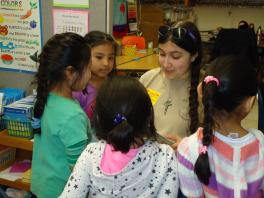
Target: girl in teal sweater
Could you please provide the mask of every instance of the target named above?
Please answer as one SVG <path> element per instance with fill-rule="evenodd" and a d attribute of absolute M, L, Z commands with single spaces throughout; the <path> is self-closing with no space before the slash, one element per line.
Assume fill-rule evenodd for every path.
<path fill-rule="evenodd" d="M 39 68 L 36 75 L 37 83 L 37 97 L 34 109 L 34 117 L 40 120 L 40 125 L 35 127 L 32 168 L 31 187 L 31 191 L 39 198 L 55 198 L 61 193 L 67 181 L 73 167 L 78 157 L 86 146 L 89 140 L 90 128 L 90 124 L 85 113 L 77 102 L 72 97 L 72 91 L 82 91 L 86 86 L 91 76 L 90 67 L 90 48 L 86 43 L 83 37 L 74 33 L 63 33 L 54 35 L 45 45 L 39 59 Z"/>

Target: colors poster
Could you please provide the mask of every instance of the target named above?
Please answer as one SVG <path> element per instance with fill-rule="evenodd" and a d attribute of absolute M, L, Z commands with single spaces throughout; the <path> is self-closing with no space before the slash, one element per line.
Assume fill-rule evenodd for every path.
<path fill-rule="evenodd" d="M 36 72 L 38 67 L 38 59 L 40 51 L 41 51 L 42 43 L 40 11 L 40 0 L 13 0 L 11 1 L 1 1 L 0 8 L 0 69 L 11 70 L 16 70 L 28 72 Z"/>

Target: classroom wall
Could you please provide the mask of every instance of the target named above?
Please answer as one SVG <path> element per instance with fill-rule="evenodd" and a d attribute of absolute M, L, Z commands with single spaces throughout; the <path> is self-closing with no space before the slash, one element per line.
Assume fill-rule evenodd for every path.
<path fill-rule="evenodd" d="M 30 74 L 26 73 L 10 71 L 4 71 L 0 70 L 0 87 L 11 87 L 22 88 L 26 90 L 29 95 L 32 92 L 33 86 L 31 86 L 31 83 L 34 79 L 34 74 Z M 90 0 L 89 17 L 89 30 L 97 30 L 106 31 L 106 1 L 108 0 Z M 43 43 L 44 43 L 53 35 L 52 22 L 52 4 L 53 0 L 41 0 L 42 24 L 43 39 Z"/>
<path fill-rule="evenodd" d="M 240 20 L 244 20 L 248 22 L 248 23 L 252 23 L 251 22 L 255 24 L 255 30 L 260 24 L 264 29 L 264 8 L 248 7 L 230 7 L 224 6 L 226 7 L 204 6 L 196 6 L 193 8 L 197 16 L 197 24 L 200 30 L 213 30 L 220 26 L 224 27 L 225 28 L 236 28 Z"/>

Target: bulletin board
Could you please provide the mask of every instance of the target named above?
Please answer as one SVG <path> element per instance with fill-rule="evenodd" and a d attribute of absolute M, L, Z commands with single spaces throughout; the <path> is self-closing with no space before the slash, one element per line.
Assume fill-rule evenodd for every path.
<path fill-rule="evenodd" d="M 37 72 L 37 57 L 41 50 L 42 45 L 41 16 L 40 11 L 41 9 L 40 0 L 29 0 L 25 1 L 1 1 L 0 12 L 0 69 L 9 70 L 15 70 L 27 72 Z"/>

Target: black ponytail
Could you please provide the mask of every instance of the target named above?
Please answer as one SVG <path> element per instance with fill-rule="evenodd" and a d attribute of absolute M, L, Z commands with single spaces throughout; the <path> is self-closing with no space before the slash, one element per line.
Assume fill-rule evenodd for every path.
<path fill-rule="evenodd" d="M 191 81 L 189 95 L 189 109 L 190 125 L 189 129 L 191 134 L 195 133 L 195 132 L 199 125 L 199 117 L 198 110 L 199 104 L 198 100 L 197 87 L 199 82 L 200 70 L 200 64 L 194 65 L 195 63 L 190 66 L 194 68 L 191 69 Z"/>
<path fill-rule="evenodd" d="M 113 146 L 115 150 L 120 151 L 124 153 L 126 153 L 129 151 L 130 147 L 134 141 L 134 137 L 133 128 L 127 121 L 128 120 L 123 120 L 122 122 L 118 124 L 108 133 L 107 138 L 107 142 Z"/>
<path fill-rule="evenodd" d="M 204 125 L 203 134 L 202 145 L 208 147 L 212 142 L 213 132 L 214 122 L 213 118 L 214 114 L 214 104 L 213 100 L 217 88 L 218 88 L 216 83 L 215 82 L 211 82 L 207 84 L 203 83 L 203 98 L 202 100 L 204 108 Z M 198 178 L 203 184 L 208 185 L 211 174 L 208 155 L 208 151 L 204 153 L 200 153 L 194 167 L 194 171 L 196 174 Z"/>
<path fill-rule="evenodd" d="M 48 82 L 48 77 L 44 70 L 43 69 L 39 69 L 38 73 L 36 75 L 38 87 L 37 88 L 37 92 L 36 101 L 34 106 L 33 117 L 37 119 L 40 119 L 43 114 L 45 106 L 46 105 L 48 96 L 50 89 Z M 33 133 L 38 134 L 42 133 L 41 132 L 40 128 L 33 128 Z"/>

